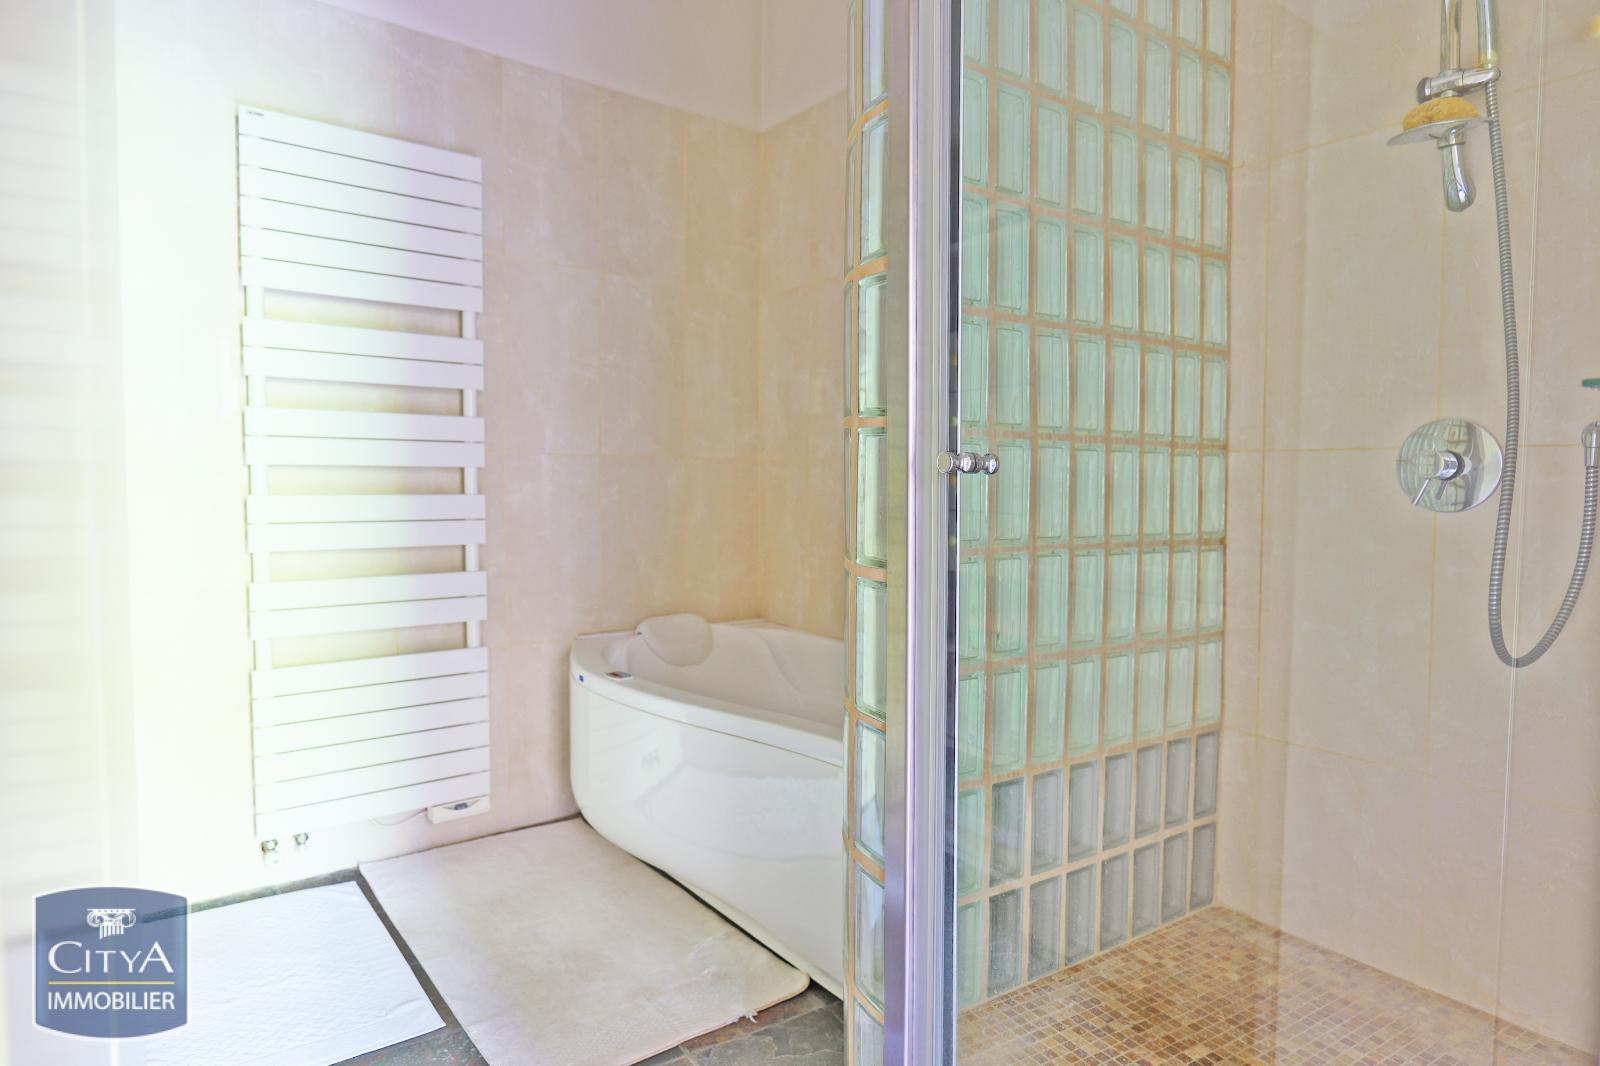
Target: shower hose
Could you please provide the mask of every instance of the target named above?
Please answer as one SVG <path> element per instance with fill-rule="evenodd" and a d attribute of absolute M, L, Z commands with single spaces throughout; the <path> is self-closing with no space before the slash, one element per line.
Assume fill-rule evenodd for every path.
<path fill-rule="evenodd" d="M 1499 268 L 1507 379 L 1507 415 L 1502 484 L 1491 560 L 1488 610 L 1491 641 L 1499 660 L 1513 668 L 1523 668 L 1540 660 L 1559 638 L 1576 606 L 1586 580 L 1594 546 L 1597 512 L 1600 508 L 1600 464 L 1595 463 L 1594 425 L 1585 432 L 1586 458 L 1584 507 L 1578 556 L 1564 598 L 1548 630 L 1529 652 L 1516 657 L 1507 646 L 1502 626 L 1504 581 L 1519 459 L 1521 418 L 1519 347 L 1516 320 L 1510 221 L 1497 84 L 1491 83 L 1485 88 L 1499 248 Z"/>

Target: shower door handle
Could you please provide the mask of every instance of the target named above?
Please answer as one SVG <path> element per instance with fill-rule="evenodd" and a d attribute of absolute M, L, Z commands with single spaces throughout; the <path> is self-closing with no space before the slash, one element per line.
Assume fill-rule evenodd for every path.
<path fill-rule="evenodd" d="M 999 457 L 993 453 L 980 454 L 972 452 L 947 452 L 940 453 L 937 465 L 938 473 L 943 474 L 957 473 L 964 474 L 982 473 L 987 476 L 993 476 L 999 469 Z"/>

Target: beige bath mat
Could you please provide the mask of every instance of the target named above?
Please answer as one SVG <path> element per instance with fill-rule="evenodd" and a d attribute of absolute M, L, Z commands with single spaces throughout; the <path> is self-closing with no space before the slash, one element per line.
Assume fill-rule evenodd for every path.
<path fill-rule="evenodd" d="M 360 866 L 382 906 L 483 1056 L 493 1066 L 623 1066 L 654 1054 L 802 992 L 808 980 L 669 879 L 605 841 L 579 818 Z"/>

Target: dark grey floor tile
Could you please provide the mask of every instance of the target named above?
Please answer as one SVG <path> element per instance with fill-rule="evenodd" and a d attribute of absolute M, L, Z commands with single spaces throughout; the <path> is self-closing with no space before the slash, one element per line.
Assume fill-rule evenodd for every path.
<path fill-rule="evenodd" d="M 732 1040 L 695 1050 L 691 1054 L 691 1061 L 698 1066 L 838 1066 L 845 1063 L 845 1036 L 840 1014 L 830 1006 L 824 1006 Z"/>
<path fill-rule="evenodd" d="M 641 1061 L 635 1066 L 666 1066 L 666 1064 L 678 1064 L 678 1066 L 689 1066 L 691 1060 L 678 1048 L 674 1048 Z"/>
<path fill-rule="evenodd" d="M 759 1012 L 753 1019 L 743 1019 L 685 1042 L 681 1046 L 683 1050 L 692 1052 L 747 1036 L 768 1027 L 809 1012 L 825 1005 L 832 997 L 813 983 L 798 995 Z"/>

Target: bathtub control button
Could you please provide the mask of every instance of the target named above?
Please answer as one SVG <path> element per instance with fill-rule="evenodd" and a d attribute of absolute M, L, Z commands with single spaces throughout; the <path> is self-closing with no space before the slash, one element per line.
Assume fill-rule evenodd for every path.
<path fill-rule="evenodd" d="M 970 452 L 947 452 L 940 453 L 936 468 L 940 474 L 960 473 L 965 474 L 980 473 L 993 476 L 999 469 L 999 458 L 993 453 L 981 454 Z"/>

